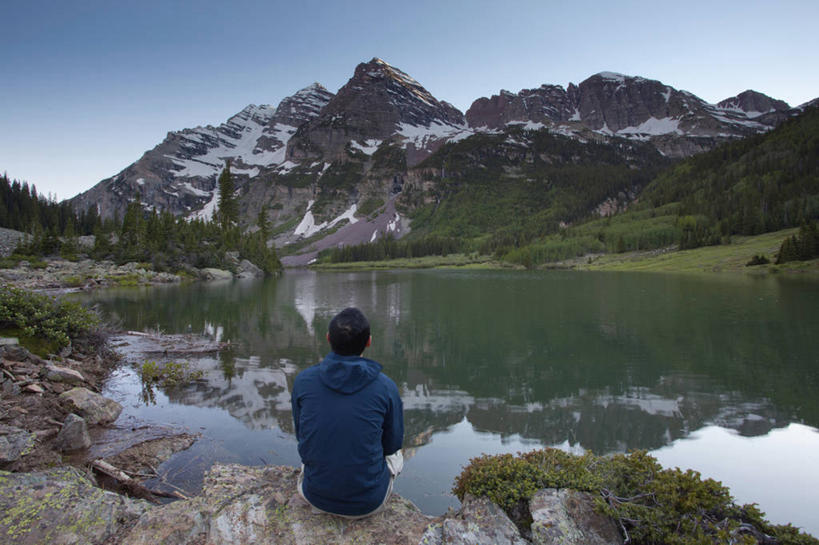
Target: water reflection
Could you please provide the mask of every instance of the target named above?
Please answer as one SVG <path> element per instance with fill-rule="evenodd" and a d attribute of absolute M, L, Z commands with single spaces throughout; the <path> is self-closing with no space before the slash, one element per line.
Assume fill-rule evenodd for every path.
<path fill-rule="evenodd" d="M 557 445 L 603 453 L 636 449 L 657 449 L 689 437 L 693 431 L 716 425 L 746 437 L 762 436 L 795 422 L 819 427 L 819 356 L 814 333 L 819 330 L 819 283 L 772 279 L 620 274 L 461 272 L 430 271 L 326 274 L 291 272 L 276 280 L 95 293 L 88 296 L 127 328 L 202 333 L 231 342 L 231 349 L 197 364 L 206 372 L 203 381 L 166 393 L 171 404 L 222 408 L 249 430 L 277 429 L 292 435 L 289 400 L 291 383 L 299 371 L 317 362 L 327 350 L 324 333 L 331 316 L 346 306 L 359 306 L 372 320 L 374 343 L 368 355 L 381 362 L 403 392 L 408 445 L 417 450 L 416 475 L 421 481 L 438 471 L 422 461 L 437 452 L 436 441 L 455 431 L 474 440 L 460 440 L 460 465 L 482 451 L 481 434 L 490 434 L 511 445 Z"/>

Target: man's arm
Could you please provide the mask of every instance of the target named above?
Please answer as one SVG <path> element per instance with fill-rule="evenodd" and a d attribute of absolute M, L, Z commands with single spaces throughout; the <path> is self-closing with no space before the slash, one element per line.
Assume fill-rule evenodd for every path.
<path fill-rule="evenodd" d="M 295 384 L 293 390 L 291 394 L 291 408 L 294 425 L 294 428 L 297 441 L 299 440 L 299 435 L 300 409 L 297 398 Z"/>
<path fill-rule="evenodd" d="M 388 406 L 382 430 L 382 447 L 385 456 L 391 455 L 401 449 L 403 441 L 404 426 L 403 417 L 403 405 L 396 386 L 390 381 L 390 387 L 388 398 Z"/>

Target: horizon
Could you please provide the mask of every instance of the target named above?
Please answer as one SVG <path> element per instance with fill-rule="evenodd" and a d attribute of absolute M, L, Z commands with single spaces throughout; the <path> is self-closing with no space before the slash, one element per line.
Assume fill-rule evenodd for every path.
<path fill-rule="evenodd" d="M 801 0 L 778 3 L 774 12 L 766 2 L 726 2 L 718 14 L 705 2 L 660 7 L 646 2 L 626 2 L 613 6 L 582 2 L 566 6 L 524 0 L 501 8 L 486 1 L 437 3 L 426 0 L 409 7 L 360 1 L 353 8 L 310 2 L 300 5 L 247 1 L 226 6 L 213 2 L 150 3 L 135 5 L 113 5 L 100 1 L 69 5 L 43 0 L 0 8 L 9 28 L 6 52 L 0 52 L 0 66 L 9 77 L 0 92 L 0 143 L 0 171 L 64 201 L 124 169 L 162 141 L 168 132 L 223 123 L 248 105 L 274 104 L 317 81 L 334 94 L 346 83 L 359 63 L 378 57 L 414 78 L 439 100 L 451 103 L 463 114 L 477 98 L 549 84 L 565 87 L 606 71 L 647 78 L 693 94 L 712 104 L 752 89 L 796 107 L 819 96 L 819 74 L 810 69 L 819 40 L 811 24 L 819 15 L 819 4 Z"/>

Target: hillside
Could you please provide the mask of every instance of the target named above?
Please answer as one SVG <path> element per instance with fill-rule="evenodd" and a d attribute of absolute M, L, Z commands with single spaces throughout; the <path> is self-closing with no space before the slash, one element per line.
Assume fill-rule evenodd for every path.
<path fill-rule="evenodd" d="M 769 133 L 726 144 L 706 153 L 686 159 L 669 167 L 654 178 L 636 198 L 634 203 L 622 214 L 593 219 L 570 226 L 556 235 L 546 236 L 508 251 L 502 257 L 508 261 L 529 266 L 570 259 L 587 254 L 616 253 L 674 246 L 684 249 L 717 244 L 731 244 L 733 236 L 755 235 L 797 226 L 819 218 L 819 108 L 813 106 Z"/>

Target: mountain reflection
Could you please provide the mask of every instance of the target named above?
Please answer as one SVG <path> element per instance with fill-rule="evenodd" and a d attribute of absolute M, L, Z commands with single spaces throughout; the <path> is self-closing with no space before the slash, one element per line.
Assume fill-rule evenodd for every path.
<path fill-rule="evenodd" d="M 771 279 L 677 277 L 654 275 L 425 272 L 317 274 L 310 272 L 289 272 L 277 280 L 92 294 L 92 298 L 128 328 L 211 334 L 231 342 L 231 350 L 195 364 L 206 372 L 202 381 L 166 393 L 174 403 L 222 408 L 250 429 L 280 429 L 291 435 L 290 392 L 295 375 L 319 361 L 328 348 L 323 334 L 332 315 L 346 306 L 359 306 L 371 319 L 374 342 L 368 356 L 381 362 L 402 391 L 408 447 L 423 447 L 437 431 L 449 429 L 466 418 L 476 430 L 520 437 L 547 445 L 567 442 L 599 453 L 660 447 L 712 423 L 751 437 L 795 421 L 817 426 L 819 417 L 817 357 L 812 338 L 819 322 L 819 296 L 814 286 Z"/>

